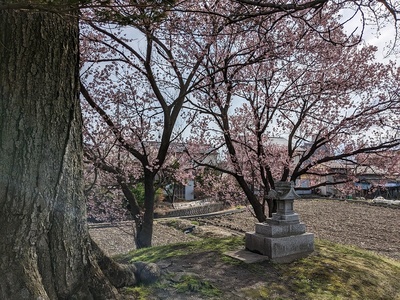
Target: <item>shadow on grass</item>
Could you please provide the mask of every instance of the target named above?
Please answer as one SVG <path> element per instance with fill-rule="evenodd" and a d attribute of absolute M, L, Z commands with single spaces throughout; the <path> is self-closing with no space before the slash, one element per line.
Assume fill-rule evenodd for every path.
<path fill-rule="evenodd" d="M 134 291 L 137 295 L 136 299 L 194 299 L 370 299 L 400 299 L 400 262 L 386 258 L 358 248 L 340 245 L 322 240 L 316 240 L 315 250 L 313 254 L 308 257 L 289 264 L 273 264 L 267 261 L 261 263 L 247 264 L 224 255 L 226 251 L 236 250 L 244 247 L 244 239 L 239 237 L 216 239 L 205 239 L 188 243 L 182 243 L 138 250 L 116 258 L 122 262 L 135 261 L 157 262 L 162 270 L 162 277 L 159 282 L 149 286 L 136 287 Z M 141 298 L 141 294 L 146 296 Z"/>

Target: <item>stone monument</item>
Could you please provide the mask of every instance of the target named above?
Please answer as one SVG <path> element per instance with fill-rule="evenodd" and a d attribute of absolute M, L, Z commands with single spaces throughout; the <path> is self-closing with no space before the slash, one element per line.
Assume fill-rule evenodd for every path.
<path fill-rule="evenodd" d="M 270 192 L 270 196 L 276 198 L 277 202 L 277 212 L 272 215 L 272 218 L 268 218 L 265 223 L 256 223 L 255 228 L 255 232 L 247 232 L 245 236 L 245 245 L 247 250 L 261 254 L 269 257 L 270 261 L 280 263 L 288 263 L 299 258 L 305 257 L 314 251 L 314 234 L 306 232 L 305 224 L 300 222 L 298 214 L 294 212 L 293 207 L 294 198 L 299 198 L 290 182 L 277 182 L 275 185 L 275 191 Z"/>

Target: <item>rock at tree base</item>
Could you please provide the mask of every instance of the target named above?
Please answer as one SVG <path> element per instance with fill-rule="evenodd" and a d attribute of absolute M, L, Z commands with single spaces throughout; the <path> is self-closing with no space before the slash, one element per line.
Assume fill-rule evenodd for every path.
<path fill-rule="evenodd" d="M 141 283 L 148 284 L 152 283 L 158 280 L 161 274 L 160 268 L 159 268 L 157 264 L 153 263 L 135 262 L 134 264 L 137 270 L 136 269 L 136 274 L 137 278 Z"/>

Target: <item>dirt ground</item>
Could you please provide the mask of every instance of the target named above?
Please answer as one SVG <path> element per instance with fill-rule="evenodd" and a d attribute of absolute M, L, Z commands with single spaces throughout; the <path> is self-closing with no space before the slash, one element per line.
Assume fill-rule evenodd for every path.
<path fill-rule="evenodd" d="M 325 200 L 296 200 L 294 206 L 295 211 L 299 214 L 301 222 L 306 224 L 308 232 L 314 233 L 316 238 L 324 239 L 338 243 L 352 245 L 400 260 L 400 209 L 396 209 L 343 201 Z M 160 245 L 197 239 L 203 234 L 207 235 L 222 236 L 228 234 L 243 234 L 248 231 L 253 231 L 256 220 L 249 211 L 245 210 L 239 213 L 205 218 L 193 218 L 182 222 L 181 228 L 171 227 L 168 220 L 156 220 L 154 226 L 153 245 Z M 94 240 L 110 255 L 124 253 L 134 248 L 131 223 L 125 223 L 118 226 L 106 227 L 99 225 L 91 226 L 90 233 Z M 200 226 L 195 227 L 195 234 L 186 234 L 182 231 L 194 221 L 198 222 Z"/>
<path fill-rule="evenodd" d="M 400 260 L 400 209 L 374 206 L 351 202 L 328 200 L 297 200 L 295 204 L 295 210 L 300 216 L 301 221 L 306 224 L 308 232 L 313 232 L 317 238 L 360 247 L 394 259 Z M 256 287 L 278 276 L 273 268 L 265 267 L 263 274 L 252 273 L 250 269 L 241 269 L 225 263 L 216 255 L 210 252 L 192 255 L 160 261 L 159 265 L 163 274 L 174 274 L 169 280 L 179 282 L 181 276 L 189 275 L 208 280 L 224 292 L 224 299 L 254 299 L 243 294 L 243 287 Z M 227 215 L 202 218 L 195 218 L 174 222 L 166 219 L 155 221 L 153 245 L 159 245 L 193 240 L 206 236 L 244 235 L 245 231 L 253 231 L 255 220 L 250 211 L 246 210 L 241 212 Z M 133 244 L 130 225 L 125 225 L 118 227 L 91 227 L 91 236 L 108 254 L 112 255 L 125 252 L 133 248 Z M 157 292 L 148 299 L 209 299 L 209 297 L 202 296 L 198 293 L 186 294 L 177 293 L 174 288 L 166 288 Z M 198 224 L 193 233 L 186 234 L 182 231 L 194 223 Z M 290 292 L 277 297 L 281 299 L 296 299 L 296 295 Z"/>

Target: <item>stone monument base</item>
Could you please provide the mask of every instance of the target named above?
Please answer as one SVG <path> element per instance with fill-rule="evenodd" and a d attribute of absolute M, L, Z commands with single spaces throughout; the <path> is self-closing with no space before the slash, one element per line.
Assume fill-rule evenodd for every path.
<path fill-rule="evenodd" d="M 245 240 L 246 249 L 252 252 L 255 252 L 267 256 L 270 261 L 280 263 L 288 263 L 307 256 L 314 251 L 314 234 L 305 232 L 305 225 L 301 223 L 280 225 L 274 224 L 273 220 L 268 220 L 272 224 L 264 223 L 256 223 L 256 232 L 247 232 L 245 236 L 246 242 Z"/>

